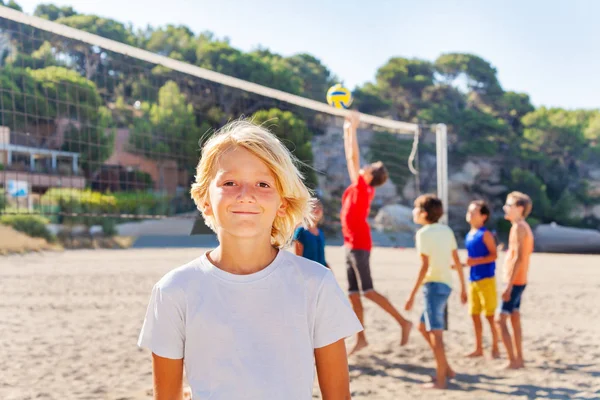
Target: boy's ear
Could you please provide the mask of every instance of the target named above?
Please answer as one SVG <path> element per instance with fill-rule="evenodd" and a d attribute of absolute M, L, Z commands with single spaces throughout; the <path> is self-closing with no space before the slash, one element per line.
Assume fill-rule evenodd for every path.
<path fill-rule="evenodd" d="M 279 207 L 278 206 L 277 215 L 279 217 L 283 217 L 286 215 L 288 204 L 286 200 L 284 199 L 282 199 L 282 201 Z"/>
<path fill-rule="evenodd" d="M 208 216 L 212 216 L 213 214 L 212 208 L 208 200 L 205 200 L 202 206 L 202 211 L 204 215 Z"/>

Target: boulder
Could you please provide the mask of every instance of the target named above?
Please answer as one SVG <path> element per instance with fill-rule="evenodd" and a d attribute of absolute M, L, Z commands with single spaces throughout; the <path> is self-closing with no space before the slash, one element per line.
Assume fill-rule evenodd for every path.
<path fill-rule="evenodd" d="M 469 191 L 469 187 L 470 186 L 458 181 L 449 180 L 448 185 L 448 200 L 449 206 L 463 206 L 466 208 L 470 202 L 473 198 L 472 194 Z"/>
<path fill-rule="evenodd" d="M 541 252 L 560 253 L 600 253 L 600 232 L 596 230 L 566 227 L 551 223 L 537 226 L 534 232 L 535 237 L 536 249 Z"/>
<path fill-rule="evenodd" d="M 469 161 L 463 165 L 462 169 L 463 173 L 470 177 L 473 181 L 474 181 L 476 177 L 480 175 L 482 171 L 482 169 L 479 164 L 476 163 L 472 161 Z"/>
<path fill-rule="evenodd" d="M 587 192 L 589 196 L 594 197 L 599 197 L 600 195 L 600 180 L 596 181 L 588 181 L 588 188 Z"/>
<path fill-rule="evenodd" d="M 415 185 L 415 180 L 414 178 L 410 178 L 404 186 L 402 192 L 402 197 L 408 201 L 411 202 L 415 200 L 417 196 L 417 193 Z"/>
<path fill-rule="evenodd" d="M 379 210 L 374 220 L 374 226 L 377 230 L 387 232 L 415 232 L 419 227 L 413 222 L 412 215 L 412 208 L 397 204 L 391 204 L 383 207 Z"/>
<path fill-rule="evenodd" d="M 589 170 L 589 175 L 591 179 L 598 181 L 600 181 L 600 169 L 594 169 L 590 171 Z"/>
<path fill-rule="evenodd" d="M 480 191 L 485 194 L 493 197 L 498 196 L 501 194 L 508 192 L 508 188 L 506 186 L 502 185 L 493 185 L 486 183 L 481 183 L 479 186 Z"/>
<path fill-rule="evenodd" d="M 595 205 L 597 206 L 592 207 L 591 211 L 591 215 L 595 218 L 599 220 L 600 220 L 600 205 Z"/>
<path fill-rule="evenodd" d="M 449 181 L 467 186 L 471 186 L 474 184 L 475 180 L 475 176 L 471 175 L 471 174 L 464 171 L 462 171 L 453 174 L 449 176 Z"/>

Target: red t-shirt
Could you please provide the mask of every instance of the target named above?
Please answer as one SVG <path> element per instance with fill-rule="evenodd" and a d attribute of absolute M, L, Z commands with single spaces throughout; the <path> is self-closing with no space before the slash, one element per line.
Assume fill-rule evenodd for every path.
<path fill-rule="evenodd" d="M 342 197 L 342 206 L 340 216 L 342 227 L 342 231 L 345 245 L 352 249 L 359 250 L 371 250 L 372 245 L 370 228 L 367 221 L 367 218 L 369 214 L 370 206 L 375 194 L 375 189 L 366 183 L 362 175 L 360 175 L 355 183 L 351 184 L 345 191 Z"/>

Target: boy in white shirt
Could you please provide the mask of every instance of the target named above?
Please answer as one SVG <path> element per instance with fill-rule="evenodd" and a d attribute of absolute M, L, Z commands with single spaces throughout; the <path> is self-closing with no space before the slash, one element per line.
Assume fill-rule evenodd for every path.
<path fill-rule="evenodd" d="M 245 399 L 312 399 L 315 363 L 323 399 L 350 399 L 349 376 L 344 338 L 361 331 L 362 327 L 329 269 L 281 249 L 290 242 L 296 224 L 310 221 L 312 201 L 293 157 L 281 142 L 264 128 L 245 121 L 230 123 L 207 141 L 203 148 L 191 194 L 207 223 L 217 234 L 220 245 L 187 264 L 168 273 L 154 286 L 138 345 L 152 350 L 155 399 L 181 399 L 184 368 L 194 398 L 220 400 Z"/>
<path fill-rule="evenodd" d="M 435 379 L 429 388 L 445 389 L 447 385 L 447 378 L 453 378 L 455 374 L 448 364 L 443 341 L 443 332 L 446 327 L 445 312 L 452 285 L 452 261 L 458 273 L 461 287 L 461 300 L 464 305 L 467 300 L 467 296 L 463 272 L 457 249 L 457 244 L 453 231 L 446 225 L 438 223 L 443 214 L 442 202 L 435 196 L 429 194 L 420 196 L 414 201 L 413 218 L 414 222 L 424 226 L 416 233 L 416 247 L 421 259 L 421 269 L 410 296 L 406 303 L 405 308 L 408 312 L 412 307 L 417 293 L 422 285 L 425 307 L 419 327 L 420 331 L 433 351 L 437 366 Z"/>

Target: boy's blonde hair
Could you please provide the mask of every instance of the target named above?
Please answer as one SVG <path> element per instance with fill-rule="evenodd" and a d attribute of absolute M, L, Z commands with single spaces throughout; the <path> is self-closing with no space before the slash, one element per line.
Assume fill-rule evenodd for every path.
<path fill-rule="evenodd" d="M 299 223 L 308 224 L 312 221 L 312 204 L 311 193 L 304 183 L 302 175 L 296 165 L 299 161 L 295 158 L 276 136 L 265 128 L 246 120 L 239 120 L 227 124 L 214 134 L 203 146 L 200 160 L 197 166 L 195 180 L 191 187 L 191 196 L 197 206 L 202 212 L 206 225 L 216 232 L 215 218 L 204 214 L 203 205 L 207 201 L 209 185 L 214 178 L 218 164 L 219 157 L 228 151 L 238 147 L 244 148 L 262 160 L 274 175 L 276 188 L 286 207 L 285 217 L 276 216 L 271 229 L 271 244 L 279 248 L 283 247 L 290 242 L 295 228 Z"/>
<path fill-rule="evenodd" d="M 515 200 L 515 205 L 518 206 L 523 207 L 523 218 L 527 217 L 532 211 L 532 202 L 531 198 L 527 195 L 518 191 L 514 191 L 508 194 L 507 199 L 511 198 Z"/>

